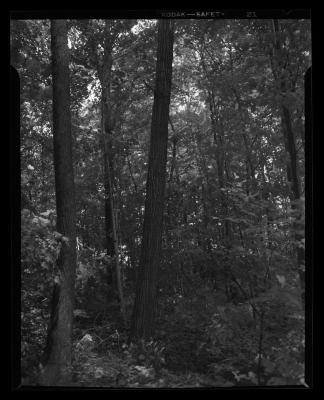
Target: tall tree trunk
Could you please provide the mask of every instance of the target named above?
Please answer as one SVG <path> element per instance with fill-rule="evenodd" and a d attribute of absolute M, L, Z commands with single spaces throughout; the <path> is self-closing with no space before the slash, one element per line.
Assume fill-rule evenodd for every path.
<path fill-rule="evenodd" d="M 113 179 L 113 164 L 111 154 L 111 130 L 107 127 L 107 123 L 105 123 L 107 111 L 107 109 L 104 104 L 104 95 L 103 97 L 102 104 L 101 111 L 102 109 L 101 118 L 102 123 L 101 125 L 102 143 L 103 163 L 104 177 L 105 217 L 106 250 L 108 256 L 113 257 L 115 256 L 115 250 L 113 236 L 113 211 L 111 208 L 112 200 L 111 202 L 112 187 L 111 187 Z M 107 266 L 107 279 L 111 284 L 113 279 L 112 273 Z"/>
<path fill-rule="evenodd" d="M 165 238 L 167 247 L 171 249 L 173 247 L 172 238 L 170 231 L 174 226 L 175 221 L 173 216 L 176 215 L 172 210 L 174 206 L 174 202 L 173 195 L 174 191 L 173 186 L 174 174 L 176 162 L 177 148 L 177 137 L 175 133 L 172 139 L 172 156 L 169 175 L 167 185 L 166 192 L 166 199 L 167 203 L 166 208 L 166 212 L 164 217 L 165 227 Z"/>
<path fill-rule="evenodd" d="M 109 242 L 112 241 L 112 249 L 110 249 L 110 255 L 114 257 L 115 271 L 113 275 L 116 279 L 113 279 L 118 295 L 121 314 L 124 325 L 126 324 L 125 306 L 123 292 L 120 263 L 119 260 L 119 253 L 117 231 L 117 216 L 115 210 L 114 203 L 113 188 L 111 168 L 107 139 L 104 124 L 105 119 L 104 114 L 104 104 L 102 104 L 102 129 L 104 148 L 104 160 L 105 182 L 105 186 L 106 196 L 105 200 L 106 206 L 105 205 L 106 215 L 106 235 L 109 236 Z M 107 219 L 109 222 L 109 226 L 108 226 Z"/>
<path fill-rule="evenodd" d="M 211 239 L 209 238 L 207 233 L 208 229 L 208 224 L 210 220 L 210 216 L 212 212 L 211 207 L 211 203 L 210 199 L 212 198 L 211 193 L 211 187 L 206 160 L 206 156 L 202 149 L 201 141 L 201 137 L 197 131 L 195 136 L 196 140 L 196 144 L 197 152 L 196 160 L 200 173 L 203 178 L 201 185 L 201 192 L 202 216 L 202 223 L 203 221 L 202 229 L 199 229 L 199 243 L 205 253 L 210 253 L 211 249 Z"/>
<path fill-rule="evenodd" d="M 166 170 L 168 135 L 168 122 L 172 75 L 173 43 L 173 36 L 174 22 L 170 20 L 158 20 L 158 45 L 157 54 L 156 77 L 152 117 L 150 146 L 146 192 L 145 210 L 141 254 L 137 277 L 136 294 L 131 324 L 130 339 L 142 338 L 146 339 L 152 336 L 154 330 L 153 326 L 156 308 L 157 283 L 161 249 L 164 197 L 166 177 Z"/>
<path fill-rule="evenodd" d="M 114 178 L 114 173 L 112 151 L 112 139 L 113 127 L 111 111 L 111 93 L 110 89 L 111 85 L 112 57 L 112 38 L 110 37 L 109 28 L 110 22 L 106 20 L 105 24 L 104 53 L 101 68 L 98 72 L 100 77 L 102 97 L 102 126 L 103 144 L 104 166 L 104 177 L 105 199 L 105 217 L 106 243 L 107 255 L 113 257 L 115 256 L 115 249 L 113 237 L 113 211 L 111 208 L 111 201 L 110 196 L 113 191 L 112 185 Z M 108 279 L 111 272 L 108 267 L 107 271 Z"/>
<path fill-rule="evenodd" d="M 69 240 L 62 240 L 62 245 L 59 257 L 57 262 L 58 274 L 56 278 L 52 302 L 52 307 L 46 347 L 44 357 L 45 365 L 41 380 L 42 385 L 59 385 L 70 381 L 70 373 L 72 349 L 71 341 L 73 316 L 76 261 L 76 226 L 74 180 L 72 156 L 71 119 L 70 108 L 70 91 L 69 62 L 67 40 L 67 26 L 65 20 L 52 20 L 51 25 L 51 38 L 53 77 L 53 125 L 55 182 L 57 218 L 57 231 Z"/>
<path fill-rule="evenodd" d="M 224 137 L 224 129 L 223 122 L 220 115 L 217 111 L 217 105 L 215 101 L 215 97 L 213 91 L 210 91 L 208 98 L 210 113 L 211 124 L 214 142 L 215 150 L 215 155 L 217 167 L 218 180 L 218 184 L 220 193 L 220 201 L 221 205 L 222 213 L 226 218 L 228 215 L 228 210 L 227 199 L 223 189 L 224 189 L 225 185 L 224 169 L 225 165 Z M 223 235 L 227 245 L 230 245 L 232 234 L 231 225 L 229 221 L 225 218 L 224 225 Z"/>
<path fill-rule="evenodd" d="M 273 74 L 277 82 L 279 90 L 281 91 L 282 99 L 280 105 L 281 119 L 285 148 L 286 152 L 289 157 L 287 164 L 287 179 L 290 186 L 290 196 L 292 203 L 292 209 L 296 211 L 296 221 L 294 225 L 295 235 L 295 240 L 298 244 L 296 247 L 297 263 L 297 267 L 299 275 L 301 288 L 301 295 L 303 307 L 305 306 L 305 255 L 303 247 L 299 246 L 299 244 L 303 236 L 300 234 L 301 226 L 301 219 L 302 211 L 299 204 L 300 196 L 300 183 L 298 171 L 298 163 L 295 136 L 292 126 L 292 122 L 291 113 L 289 107 L 285 102 L 284 96 L 288 88 L 288 84 L 285 72 L 285 67 L 282 61 L 282 48 L 279 35 L 280 33 L 280 29 L 278 20 L 273 20 L 274 46 L 274 59 L 275 63 L 272 62 L 273 70 Z"/>
<path fill-rule="evenodd" d="M 92 47 L 93 54 L 96 60 L 97 70 L 101 85 L 101 128 L 103 156 L 104 178 L 105 204 L 105 219 L 106 249 L 107 255 L 113 258 L 115 268 L 112 268 L 112 263 L 107 263 L 107 282 L 118 296 L 119 300 L 121 313 L 124 324 L 125 324 L 125 309 L 120 266 L 116 223 L 117 219 L 114 206 L 114 168 L 112 144 L 112 136 L 115 123 L 112 111 L 111 88 L 111 77 L 113 61 L 112 54 L 114 42 L 118 31 L 111 32 L 112 21 L 105 19 L 104 40 L 104 54 L 100 63 L 96 48 Z"/>
<path fill-rule="evenodd" d="M 255 177 L 255 168 L 252 161 L 252 149 L 249 143 L 248 137 L 245 125 L 244 111 L 242 106 L 242 102 L 239 95 L 238 90 L 233 86 L 231 88 L 235 97 L 237 104 L 240 117 L 239 121 L 241 128 L 241 134 L 243 139 L 245 150 L 245 155 L 246 161 L 245 159 L 246 169 L 246 180 L 247 182 L 246 187 L 246 191 L 247 195 L 255 190 L 256 186 Z M 230 59 L 230 70 L 233 82 L 235 82 L 234 75 L 234 64 L 232 48 L 230 45 L 229 57 Z"/>

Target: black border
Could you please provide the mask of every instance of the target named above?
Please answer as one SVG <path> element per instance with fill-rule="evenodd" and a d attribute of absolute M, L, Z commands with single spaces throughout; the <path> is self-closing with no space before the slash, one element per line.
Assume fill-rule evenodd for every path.
<path fill-rule="evenodd" d="M 85 18 L 94 19 L 100 19 L 104 18 L 111 19 L 115 18 L 132 19 L 162 19 L 166 18 L 183 19 L 265 19 L 269 18 L 286 19 L 311 19 L 311 9 L 307 8 L 268 9 L 256 8 L 233 9 L 223 8 L 216 9 L 208 7 L 188 8 L 184 7 L 172 8 L 173 7 L 165 8 L 162 7 L 158 9 L 135 9 L 131 8 L 127 9 L 118 8 L 100 9 L 86 9 L 70 10 L 54 9 L 50 10 L 38 9 L 29 10 L 24 8 L 20 10 L 10 10 L 10 17 L 13 19 L 47 19 L 52 18 L 57 19 L 61 18 L 68 19 L 81 19 Z"/>

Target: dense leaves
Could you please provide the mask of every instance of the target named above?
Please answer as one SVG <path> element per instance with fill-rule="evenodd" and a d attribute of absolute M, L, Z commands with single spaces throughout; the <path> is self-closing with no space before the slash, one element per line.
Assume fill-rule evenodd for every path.
<path fill-rule="evenodd" d="M 174 50 L 161 267 L 159 272 L 156 332 L 150 342 L 128 343 L 128 326 L 134 301 L 136 275 L 141 245 L 151 117 L 154 92 L 157 28 L 154 20 L 110 20 L 109 33 L 112 56 L 111 83 L 112 130 L 111 141 L 114 171 L 113 188 L 120 261 L 126 308 L 127 326 L 123 326 L 116 298 L 106 273 L 115 261 L 106 255 L 104 191 L 103 144 L 101 138 L 101 72 L 105 42 L 105 25 L 103 20 L 69 20 L 69 36 L 72 128 L 77 210 L 77 269 L 73 343 L 74 349 L 73 373 L 74 385 L 120 387 L 186 387 L 302 384 L 304 377 L 304 318 L 297 252 L 305 247 L 304 228 L 304 75 L 311 62 L 310 20 L 281 20 L 276 31 L 274 21 L 270 20 L 178 20 L 176 26 Z M 45 343 L 51 294 L 56 275 L 56 260 L 64 237 L 56 232 L 52 131 L 52 83 L 51 79 L 49 21 L 45 20 L 11 21 L 11 58 L 21 78 L 21 209 L 22 337 L 21 350 L 23 375 L 27 382 L 36 384 Z M 296 150 L 296 166 L 300 187 L 300 198 L 294 198 L 291 176 L 291 155 L 285 138 L 282 112 L 283 106 L 288 109 Z"/>

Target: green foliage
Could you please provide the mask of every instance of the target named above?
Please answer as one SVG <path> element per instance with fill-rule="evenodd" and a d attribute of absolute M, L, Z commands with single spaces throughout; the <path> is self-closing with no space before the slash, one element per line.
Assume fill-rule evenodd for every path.
<path fill-rule="evenodd" d="M 129 360 L 137 363 L 135 364 L 141 365 L 149 369 L 154 369 L 155 373 L 159 372 L 165 363 L 164 352 L 165 348 L 161 343 L 152 340 L 148 342 L 142 340 L 135 344 L 131 343 L 128 347 L 125 343 L 122 347 L 124 350 L 123 352 Z"/>
<path fill-rule="evenodd" d="M 49 315 L 49 306 L 56 269 L 56 260 L 60 250 L 62 237 L 59 233 L 54 231 L 49 217 L 53 215 L 53 211 L 49 210 L 37 216 L 25 208 L 21 213 L 21 241 L 22 245 L 21 252 L 21 340 L 22 374 L 38 373 L 38 366 L 44 346 L 46 337 L 47 323 Z"/>

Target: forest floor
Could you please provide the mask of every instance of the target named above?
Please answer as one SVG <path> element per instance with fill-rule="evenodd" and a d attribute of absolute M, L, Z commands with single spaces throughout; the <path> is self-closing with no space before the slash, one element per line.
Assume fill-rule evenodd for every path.
<path fill-rule="evenodd" d="M 298 385 L 302 383 L 303 371 L 303 356 L 302 349 L 297 349 L 295 342 L 299 342 L 296 327 L 287 331 L 287 343 L 279 344 L 278 350 L 271 358 L 265 358 L 261 368 L 255 355 L 255 331 L 250 328 L 246 330 L 237 326 L 218 326 L 217 334 L 207 330 L 206 324 L 198 318 L 201 314 L 189 318 L 185 312 L 181 311 L 180 316 L 174 311 L 169 318 L 159 318 L 154 341 L 128 343 L 129 335 L 128 329 L 122 326 L 114 309 L 101 315 L 94 314 L 91 318 L 77 317 L 74 329 L 73 344 L 72 382 L 63 386 L 109 388 L 206 388 L 244 386 Z M 23 385 L 38 385 L 39 372 L 38 363 L 39 357 L 35 357 L 34 368 L 24 368 Z M 216 335 L 218 341 L 213 342 L 208 334 Z M 226 342 L 219 342 L 224 334 Z M 39 345 L 40 350 L 44 347 Z"/>
<path fill-rule="evenodd" d="M 190 372 L 172 372 L 164 367 L 158 371 L 151 367 L 146 367 L 142 365 L 127 365 L 127 360 L 123 359 L 112 353 L 106 356 L 102 356 L 97 353 L 91 353 L 83 364 L 81 369 L 74 377 L 74 381 L 73 386 L 90 387 L 120 388 L 127 387 L 146 387 L 161 388 L 165 387 L 172 388 L 177 388 L 229 386 L 233 386 L 234 384 L 219 377 L 217 379 L 212 379 L 206 375 Z"/>
<path fill-rule="evenodd" d="M 202 357 L 195 358 L 192 351 L 195 346 L 189 342 L 187 347 L 188 332 L 182 332 L 182 340 L 178 343 L 170 343 L 170 340 L 162 340 L 152 341 L 141 345 L 127 344 L 127 336 L 125 332 L 117 332 L 116 326 L 108 325 L 107 329 L 100 330 L 96 327 L 88 332 L 83 330 L 83 337 L 77 341 L 74 353 L 75 357 L 73 365 L 73 386 L 90 387 L 121 388 L 182 388 L 205 387 L 222 387 L 244 385 L 244 378 L 237 382 L 233 373 L 229 375 L 224 371 L 216 371 L 211 368 L 207 368 L 206 360 Z M 251 381 L 247 380 L 245 385 L 251 385 Z M 206 364 L 206 370 L 200 366 Z"/>

